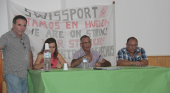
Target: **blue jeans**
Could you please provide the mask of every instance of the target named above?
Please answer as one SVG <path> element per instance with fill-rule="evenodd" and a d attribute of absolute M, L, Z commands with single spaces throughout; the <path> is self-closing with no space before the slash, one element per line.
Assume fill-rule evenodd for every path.
<path fill-rule="evenodd" d="M 21 78 L 16 76 L 12 74 L 9 74 L 5 75 L 5 77 L 7 85 L 7 92 L 10 93 L 28 93 L 28 85 L 27 78 Z"/>

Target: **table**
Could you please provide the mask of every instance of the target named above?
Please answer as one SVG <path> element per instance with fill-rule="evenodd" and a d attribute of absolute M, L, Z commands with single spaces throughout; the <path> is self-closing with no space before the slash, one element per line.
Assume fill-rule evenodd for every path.
<path fill-rule="evenodd" d="M 28 70 L 28 79 L 29 93 L 170 93 L 170 68 L 158 67 L 152 67 L 148 66 L 144 67 L 120 66 L 121 70 L 94 70 L 92 69 L 84 70 L 81 68 L 70 68 L 66 71 L 65 71 L 61 69 L 51 69 L 53 70 L 49 72 L 30 70 Z"/>

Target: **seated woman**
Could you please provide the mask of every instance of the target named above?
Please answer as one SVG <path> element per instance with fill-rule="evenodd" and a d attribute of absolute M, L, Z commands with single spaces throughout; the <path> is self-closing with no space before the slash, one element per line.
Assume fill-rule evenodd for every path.
<path fill-rule="evenodd" d="M 52 54 L 51 58 L 52 56 L 51 63 L 51 68 L 55 68 L 55 67 L 59 68 L 63 67 L 64 63 L 66 63 L 66 62 L 58 51 L 57 46 L 56 40 L 53 38 L 48 38 L 45 42 L 41 51 L 40 51 L 34 64 L 34 69 L 39 69 L 43 68 L 43 63 L 44 61 L 43 54 L 45 47 L 45 43 L 48 43 L 49 44 L 49 48 L 51 52 L 51 56 Z M 58 61 L 60 62 L 57 62 Z"/>

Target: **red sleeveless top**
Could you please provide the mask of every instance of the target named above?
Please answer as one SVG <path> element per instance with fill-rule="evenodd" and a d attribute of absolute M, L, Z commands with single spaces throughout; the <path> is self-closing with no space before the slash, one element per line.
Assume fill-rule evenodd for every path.
<path fill-rule="evenodd" d="M 54 59 L 53 55 L 52 54 L 51 64 L 51 68 L 55 68 L 57 65 L 57 59 Z M 44 61 L 44 59 L 41 59 L 43 60 L 39 63 L 43 63 Z M 42 68 L 43 68 L 43 67 L 42 66 Z"/>

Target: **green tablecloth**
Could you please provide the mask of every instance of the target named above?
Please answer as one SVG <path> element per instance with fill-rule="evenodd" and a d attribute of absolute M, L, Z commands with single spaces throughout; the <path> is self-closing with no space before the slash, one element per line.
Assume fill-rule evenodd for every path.
<path fill-rule="evenodd" d="M 152 67 L 121 67 L 121 69 L 119 70 L 94 70 L 90 69 L 86 70 L 82 70 L 82 68 L 69 68 L 69 70 L 65 71 L 61 69 L 53 69 L 53 70 L 49 72 L 30 70 L 28 72 L 28 79 L 29 93 L 170 93 L 170 68 Z"/>

